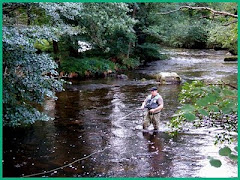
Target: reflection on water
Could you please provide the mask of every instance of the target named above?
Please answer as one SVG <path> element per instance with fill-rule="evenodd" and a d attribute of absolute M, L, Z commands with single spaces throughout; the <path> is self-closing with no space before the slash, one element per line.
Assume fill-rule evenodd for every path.
<path fill-rule="evenodd" d="M 160 132 L 142 132 L 141 127 L 143 111 L 135 111 L 148 94 L 148 89 L 155 84 L 154 80 L 139 81 L 145 74 L 163 71 L 177 71 L 185 81 L 204 78 L 217 80 L 224 79 L 236 83 L 237 75 L 237 65 L 219 62 L 224 56 L 223 51 L 217 53 L 211 50 L 181 50 L 172 52 L 172 58 L 168 61 L 158 61 L 150 63 L 144 68 L 129 74 L 129 80 L 118 80 L 109 78 L 96 80 L 76 81 L 63 92 L 57 93 L 58 101 L 46 100 L 43 110 L 56 120 L 45 122 L 38 122 L 26 129 L 15 129 L 3 128 L 3 176 L 8 177 L 19 177 L 25 175 L 53 169 L 108 147 L 104 152 L 97 153 L 86 159 L 64 168 L 45 175 L 49 177 L 220 177 L 237 177 L 237 166 L 226 158 L 218 156 L 218 147 L 213 145 L 214 137 L 218 132 L 214 129 L 194 129 L 173 139 L 165 133 L 168 129 L 167 123 L 178 107 L 177 97 L 181 87 L 177 85 L 159 85 L 159 92 L 163 97 L 165 106 L 161 115 Z M 209 165 L 207 156 L 221 158 L 223 164 L 221 168 L 214 168 Z M 216 71 L 216 67 L 221 67 L 221 71 Z"/>

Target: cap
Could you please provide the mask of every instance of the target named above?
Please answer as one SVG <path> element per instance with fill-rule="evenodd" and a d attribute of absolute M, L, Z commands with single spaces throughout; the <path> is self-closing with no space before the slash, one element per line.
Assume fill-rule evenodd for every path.
<path fill-rule="evenodd" d="M 157 87 L 153 87 L 149 90 L 152 91 L 158 90 Z"/>

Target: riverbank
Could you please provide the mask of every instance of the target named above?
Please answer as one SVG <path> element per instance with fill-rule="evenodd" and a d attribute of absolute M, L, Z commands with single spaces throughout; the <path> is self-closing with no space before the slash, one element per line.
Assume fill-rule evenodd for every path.
<path fill-rule="evenodd" d="M 144 61 L 140 62 L 139 59 L 135 59 L 131 58 L 129 59 L 125 59 L 122 64 L 118 63 L 113 59 L 106 59 L 97 57 L 87 58 L 76 58 L 70 57 L 65 59 L 61 61 L 60 66 L 58 70 L 61 77 L 72 79 L 77 79 L 81 80 L 90 79 L 95 79 L 109 77 L 117 77 L 117 74 L 131 74 L 131 71 L 136 70 L 137 72 L 143 68 L 149 65 L 154 66 L 163 60 L 162 66 L 169 63 L 167 71 L 171 72 L 175 72 L 176 70 L 170 67 L 178 64 L 177 68 L 178 67 L 185 62 L 181 61 L 182 58 L 190 58 L 187 62 L 190 66 L 198 63 L 195 58 L 199 58 L 203 59 L 206 58 L 215 59 L 214 61 L 218 70 L 216 71 L 221 71 L 221 66 L 222 66 L 228 63 L 238 63 L 233 61 L 229 62 L 228 61 L 224 62 L 225 59 L 229 57 L 229 52 L 226 50 L 221 50 L 207 49 L 203 50 L 193 49 L 173 48 L 164 46 L 162 50 L 162 60 Z M 201 66 L 205 66 L 207 71 L 209 59 L 205 61 L 201 62 Z M 150 71 L 148 75 L 152 76 L 155 73 L 161 72 L 154 70 L 154 73 Z M 195 68 L 194 70 L 198 76 L 202 76 L 200 72 L 197 73 Z M 187 72 L 191 73 L 188 69 Z M 182 71 L 178 73 L 182 74 Z M 204 67 L 201 68 L 204 70 Z M 216 54 L 213 56 L 211 55 Z M 161 67 L 158 68 L 161 69 Z"/>

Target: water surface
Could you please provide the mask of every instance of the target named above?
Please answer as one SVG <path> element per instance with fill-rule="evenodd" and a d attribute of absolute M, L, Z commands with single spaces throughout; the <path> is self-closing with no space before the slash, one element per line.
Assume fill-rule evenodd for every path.
<path fill-rule="evenodd" d="M 167 49 L 166 53 L 171 55 L 169 60 L 151 62 L 135 71 L 127 73 L 129 80 L 110 78 L 80 81 L 75 80 L 67 87 L 65 92 L 57 93 L 58 100 L 46 100 L 44 108 L 45 112 L 56 119 L 48 122 L 37 122 L 30 127 L 22 129 L 3 128 L 3 177 L 18 177 L 50 170 L 72 162 L 106 148 L 103 152 L 97 153 L 81 161 L 59 170 L 36 177 L 163 177 L 237 177 L 237 165 L 233 162 L 218 155 L 219 146 L 213 146 L 215 136 L 220 130 L 212 128 L 190 129 L 176 138 L 172 138 L 166 133 L 169 129 L 167 124 L 178 107 L 177 97 L 181 87 L 180 85 L 159 85 L 159 92 L 164 100 L 164 109 L 161 115 L 160 132 L 143 133 L 142 129 L 143 111 L 136 110 L 148 94 L 148 89 L 157 83 L 149 75 L 161 72 L 177 72 L 182 78 L 183 82 L 194 80 L 205 80 L 211 82 L 216 82 L 220 80 L 233 84 L 237 84 L 237 63 L 226 63 L 222 60 L 226 55 L 227 51 L 174 49 Z M 221 159 L 223 166 L 219 168 L 211 167 L 206 156 L 211 156 Z M 140 81 L 145 77 L 147 81 Z M 133 114 L 126 117 L 129 113 Z"/>

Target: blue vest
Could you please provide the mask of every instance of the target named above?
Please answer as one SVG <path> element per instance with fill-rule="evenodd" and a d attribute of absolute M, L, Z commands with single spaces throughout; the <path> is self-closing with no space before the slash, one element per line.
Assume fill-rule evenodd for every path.
<path fill-rule="evenodd" d="M 146 103 L 145 108 L 148 108 L 150 111 L 150 109 L 154 109 L 158 107 L 159 106 L 158 101 L 159 97 L 160 99 L 161 97 L 158 93 L 156 96 L 152 98 L 152 95 L 149 95 L 147 98 L 147 99 Z"/>

